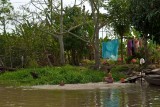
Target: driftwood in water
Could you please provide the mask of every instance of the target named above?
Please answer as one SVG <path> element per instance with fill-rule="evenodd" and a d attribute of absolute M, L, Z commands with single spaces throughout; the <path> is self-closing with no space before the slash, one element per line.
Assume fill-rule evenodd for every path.
<path fill-rule="evenodd" d="M 156 68 L 158 69 L 152 69 L 154 70 L 148 69 L 144 69 L 143 72 L 147 75 L 153 74 L 154 75 L 160 75 L 160 68 Z"/>
<path fill-rule="evenodd" d="M 124 80 L 124 83 L 135 83 L 137 79 L 141 78 L 141 76 L 134 76 L 130 77 Z"/>

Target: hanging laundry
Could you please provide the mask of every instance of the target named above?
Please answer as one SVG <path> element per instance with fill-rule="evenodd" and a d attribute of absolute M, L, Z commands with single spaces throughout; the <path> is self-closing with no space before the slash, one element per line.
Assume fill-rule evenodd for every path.
<path fill-rule="evenodd" d="M 119 43 L 118 39 L 115 39 L 107 42 L 103 42 L 102 45 L 102 58 L 108 58 L 113 60 L 117 60 L 118 56 L 118 53 Z"/>
<path fill-rule="evenodd" d="M 128 39 L 127 42 L 127 52 L 128 56 L 132 56 L 136 55 L 137 52 L 139 52 L 139 50 L 142 46 L 142 39 L 138 39 L 136 38 L 134 39 Z"/>

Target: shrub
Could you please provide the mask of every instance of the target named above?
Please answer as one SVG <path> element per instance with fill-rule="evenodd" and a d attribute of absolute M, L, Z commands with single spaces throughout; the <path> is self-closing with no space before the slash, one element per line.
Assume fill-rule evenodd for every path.
<path fill-rule="evenodd" d="M 115 81 L 118 81 L 122 78 L 126 78 L 127 77 L 124 72 L 124 71 L 128 70 L 128 67 L 124 66 L 119 66 L 112 68 L 111 71 L 113 77 Z"/>

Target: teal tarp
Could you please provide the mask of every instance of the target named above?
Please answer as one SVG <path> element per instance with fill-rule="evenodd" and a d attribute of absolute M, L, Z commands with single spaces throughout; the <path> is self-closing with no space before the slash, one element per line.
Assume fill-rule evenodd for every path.
<path fill-rule="evenodd" d="M 108 58 L 112 60 L 117 60 L 118 58 L 118 53 L 119 43 L 118 39 L 115 39 L 107 42 L 103 42 L 102 45 L 102 58 L 105 58 L 103 59 Z"/>

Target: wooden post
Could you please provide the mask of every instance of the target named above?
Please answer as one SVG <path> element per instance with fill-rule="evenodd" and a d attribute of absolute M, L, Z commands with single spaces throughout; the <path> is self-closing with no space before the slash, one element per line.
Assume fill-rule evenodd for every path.
<path fill-rule="evenodd" d="M 145 61 L 142 57 L 140 60 L 140 66 L 142 69 L 140 72 L 141 74 L 140 73 L 141 79 L 141 85 L 142 83 L 142 75 L 143 66 L 145 62 Z"/>

